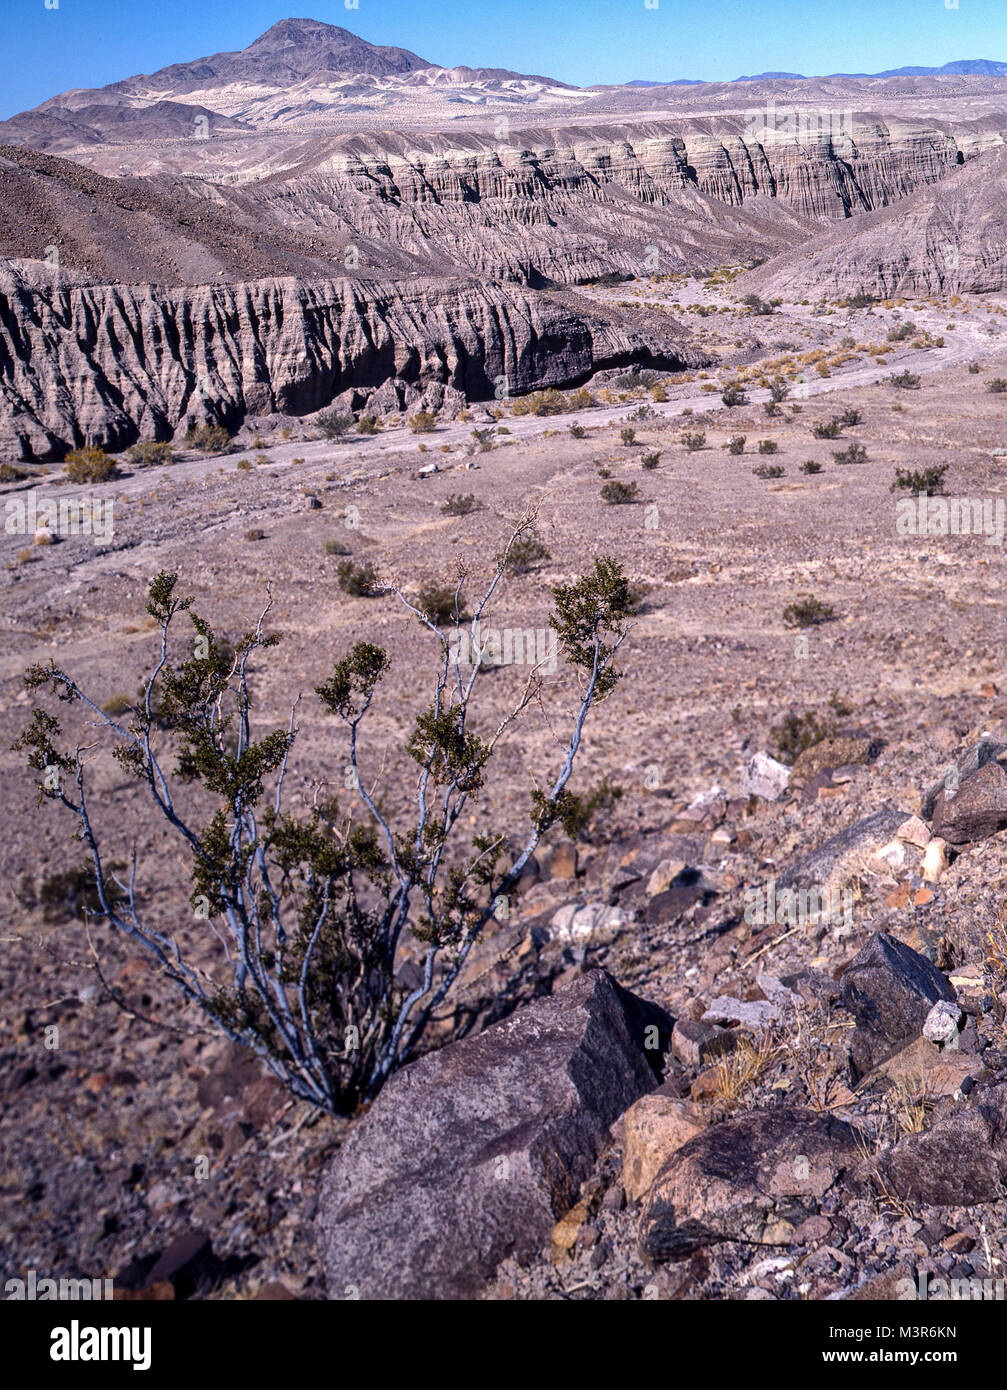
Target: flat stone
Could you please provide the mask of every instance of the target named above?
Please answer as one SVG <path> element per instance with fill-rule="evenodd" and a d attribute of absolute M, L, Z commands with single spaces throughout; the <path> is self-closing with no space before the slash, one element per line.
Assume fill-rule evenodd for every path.
<path fill-rule="evenodd" d="M 923 1037 L 933 1043 L 945 1046 L 953 1042 L 957 1043 L 959 1024 L 963 1014 L 957 1003 L 951 1000 L 941 999 L 932 1007 L 924 1022 L 922 1032 Z"/>
<path fill-rule="evenodd" d="M 893 806 L 881 809 L 847 827 L 786 869 L 778 878 L 778 888 L 816 888 L 823 890 L 842 885 L 864 866 L 871 853 L 889 840 L 906 818 L 905 813 Z"/>
<path fill-rule="evenodd" d="M 744 1001 L 725 995 L 714 998 L 701 1018 L 703 1023 L 735 1023 L 758 1032 L 783 1022 L 783 1012 L 779 1005 L 767 1000 L 751 1001 Z"/>
<path fill-rule="evenodd" d="M 742 1240 L 759 1241 L 767 1221 L 778 1218 L 777 1204 L 795 1198 L 820 1200 L 860 1157 L 854 1129 L 833 1117 L 798 1107 L 752 1111 L 706 1129 L 683 1146 L 657 1175 L 640 1218 L 639 1237 L 643 1255 L 658 1262 L 682 1258 L 703 1246 L 720 1241 Z"/>

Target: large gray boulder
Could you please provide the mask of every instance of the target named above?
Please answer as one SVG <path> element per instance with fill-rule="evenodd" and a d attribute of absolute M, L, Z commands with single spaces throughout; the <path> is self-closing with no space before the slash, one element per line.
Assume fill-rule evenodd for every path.
<path fill-rule="evenodd" d="M 486 1031 L 433 1052 L 393 1076 L 335 1156 L 322 1184 L 317 1231 L 330 1297 L 380 1299 L 459 1298 L 473 1296 L 507 1255 L 521 1256 L 543 1248 L 557 1219 L 573 1205 L 607 1138 L 608 1127 L 640 1096 L 656 1088 L 660 1058 L 670 1044 L 671 1019 L 626 991 L 604 971 L 589 971 L 550 997 L 537 1000 Z"/>
<path fill-rule="evenodd" d="M 855 1078 L 861 1077 L 919 1036 L 932 1007 L 940 1000 L 955 1001 L 955 992 L 945 976 L 925 957 L 887 933 L 875 933 L 844 972 L 841 1000 L 853 1015 L 857 1025 L 850 1044 L 851 1069 Z"/>

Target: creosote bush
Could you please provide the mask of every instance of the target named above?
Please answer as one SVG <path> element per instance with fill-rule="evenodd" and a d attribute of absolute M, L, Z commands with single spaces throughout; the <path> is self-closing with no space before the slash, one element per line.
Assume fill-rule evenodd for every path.
<path fill-rule="evenodd" d="M 118 470 L 114 460 L 99 448 L 81 448 L 71 452 L 66 456 L 64 469 L 67 480 L 75 484 L 104 482 L 118 477 Z"/>
<path fill-rule="evenodd" d="M 206 424 L 202 426 L 190 429 L 185 436 L 184 443 L 186 447 L 198 452 L 212 455 L 229 452 L 233 446 L 231 434 L 226 428 L 220 425 Z"/>
<path fill-rule="evenodd" d="M 861 464 L 867 461 L 867 452 L 865 446 L 858 443 L 851 443 L 845 450 L 835 451 L 832 457 L 837 464 L 844 465 Z"/>
<path fill-rule="evenodd" d="M 443 635 L 395 585 L 385 589 L 421 622 L 440 655 L 431 695 L 414 715 L 404 745 L 414 767 L 410 811 L 393 819 L 382 807 L 380 756 L 368 757 L 364 738 L 391 661 L 381 646 L 358 640 L 315 688 L 315 699 L 330 719 L 335 783 L 348 789 L 339 802 L 319 794 L 305 809 L 286 806 L 283 786 L 298 740 L 298 696 L 284 721 L 270 731 L 250 715 L 248 673 L 280 640 L 265 630 L 270 604 L 228 652 L 170 573 L 161 572 L 150 585 L 147 610 L 159 629 L 150 674 L 128 722 L 104 713 L 69 673 L 53 663 L 26 672 L 28 690 L 51 694 L 82 727 L 64 734 L 58 717 L 41 702 L 15 744 L 39 779 L 39 801 L 62 809 L 85 851 L 87 875 L 72 892 L 91 892 L 92 915 L 142 950 L 187 1000 L 228 1038 L 252 1049 L 292 1095 L 329 1114 L 349 1113 L 375 1096 L 388 1076 L 418 1055 L 432 1017 L 451 1017 L 451 994 L 482 931 L 514 889 L 543 835 L 555 823 L 576 825 L 586 808 L 568 787 L 590 711 L 619 681 L 615 660 L 627 634 L 628 583 L 616 561 L 601 557 L 582 578 L 554 587 L 551 627 L 580 685 L 567 742 L 530 796 L 530 826 L 514 851 L 509 827 L 470 829 L 470 800 L 485 784 L 500 739 L 542 691 L 542 674 L 533 668 L 503 723 L 496 712 L 480 727 L 473 698 L 481 659 L 477 643 L 470 667 L 459 662 L 460 630 Z M 161 927 L 144 902 L 135 847 L 125 873 L 115 867 L 108 844 L 122 829 L 92 804 L 90 764 L 97 728 L 126 774 L 136 780 L 187 865 L 192 920 Z M 483 623 L 506 568 L 507 547 L 478 602 L 473 619 Z M 211 970 L 191 943 L 201 936 L 219 950 Z M 419 952 L 419 978 L 405 983 L 401 966 Z M 526 537 L 531 526 L 524 521 L 510 539 Z"/>
<path fill-rule="evenodd" d="M 916 390 L 920 389 L 921 381 L 920 376 L 907 370 L 901 373 L 892 375 L 889 379 L 891 385 L 899 389 Z"/>
<path fill-rule="evenodd" d="M 436 429 L 436 415 L 430 411 L 422 410 L 409 417 L 409 425 L 412 433 L 416 434 L 425 433 L 433 433 Z"/>
<path fill-rule="evenodd" d="M 345 435 L 351 428 L 353 424 L 353 419 L 351 415 L 342 413 L 333 409 L 319 416 L 317 422 L 319 428 L 324 436 L 329 439 L 338 439 Z"/>
<path fill-rule="evenodd" d="M 644 455 L 641 461 L 641 465 L 644 470 L 651 471 L 656 470 L 659 465 L 661 456 L 660 451 L 652 451 Z"/>
<path fill-rule="evenodd" d="M 943 492 L 944 478 L 948 470 L 948 464 L 928 466 L 920 470 L 896 469 L 895 477 L 889 491 L 907 491 L 917 494 L 933 495 Z"/>
<path fill-rule="evenodd" d="M 741 455 L 745 452 L 746 436 L 742 435 L 734 435 L 721 447 L 725 448 L 729 455 Z"/>
<path fill-rule="evenodd" d="M 625 505 L 638 501 L 638 485 L 634 482 L 626 483 L 614 480 L 604 484 L 601 490 L 601 497 L 608 505 Z"/>
<path fill-rule="evenodd" d="M 341 590 L 352 597 L 372 597 L 376 596 L 377 575 L 371 562 L 365 562 L 358 566 L 353 564 L 351 560 L 346 560 L 337 565 L 337 580 Z"/>
<path fill-rule="evenodd" d="M 481 509 L 481 505 L 477 500 L 474 494 L 450 494 L 442 506 L 440 511 L 447 516 L 464 516 Z"/>
<path fill-rule="evenodd" d="M 810 595 L 800 595 L 795 602 L 785 607 L 783 611 L 783 621 L 787 628 L 804 628 L 821 624 L 833 620 L 836 615 L 833 607 Z"/>
<path fill-rule="evenodd" d="M 135 467 L 144 467 L 169 464 L 173 461 L 173 449 L 171 443 L 166 441 L 138 441 L 129 448 L 127 456 L 131 464 Z"/>
<path fill-rule="evenodd" d="M 688 452 L 696 452 L 701 450 L 705 447 L 706 441 L 706 436 L 704 432 L 685 432 L 681 437 L 681 441 L 683 445 Z"/>

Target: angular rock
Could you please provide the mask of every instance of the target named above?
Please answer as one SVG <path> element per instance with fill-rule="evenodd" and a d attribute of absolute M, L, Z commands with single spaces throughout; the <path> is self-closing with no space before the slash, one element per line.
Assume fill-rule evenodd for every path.
<path fill-rule="evenodd" d="M 784 871 L 778 879 L 778 887 L 816 887 L 823 889 L 840 886 L 864 863 L 871 853 L 885 843 L 906 819 L 905 813 L 892 805 L 881 809 L 847 827 Z"/>
<path fill-rule="evenodd" d="M 675 1058 L 687 1066 L 704 1066 L 710 1061 L 734 1049 L 738 1042 L 738 1034 L 711 1024 L 680 1018 L 675 1023 L 672 1033 L 672 1053 Z"/>
<path fill-rule="evenodd" d="M 949 788 L 942 789 L 935 801 L 932 822 L 933 834 L 953 845 L 962 845 L 987 838 L 1007 827 L 1007 773 L 998 761 L 990 760 L 962 781 L 955 793 Z"/>
<path fill-rule="evenodd" d="M 1007 1085 L 978 1088 L 970 1104 L 958 1107 L 924 1132 L 906 1135 L 892 1149 L 863 1166 L 858 1176 L 870 1178 L 873 1169 L 892 1194 L 911 1203 L 954 1206 L 964 1206 L 995 1199 L 999 1186 L 1007 1177 Z"/>
<path fill-rule="evenodd" d="M 393 1076 L 334 1158 L 322 1184 L 317 1233 L 331 1298 L 346 1298 L 348 1288 L 372 1299 L 462 1298 L 476 1293 L 506 1255 L 521 1257 L 545 1245 L 558 1218 L 573 1206 L 615 1119 L 641 1095 L 655 1088 L 660 1051 L 645 1045 L 658 1039 L 661 1051 L 668 1047 L 671 1021 L 666 1014 L 623 990 L 604 971 L 589 971 L 551 997 L 539 999 L 481 1033 L 432 1052 Z"/>
<path fill-rule="evenodd" d="M 944 975 L 927 959 L 887 933 L 875 933 L 844 972 L 841 999 L 858 1023 L 850 1044 L 851 1067 L 854 1077 L 862 1076 L 917 1037 L 932 1006 L 941 999 L 955 1001 L 954 991 Z"/>
<path fill-rule="evenodd" d="M 793 775 L 808 778 L 813 777 L 824 769 L 834 769 L 849 765 L 861 765 L 871 762 L 878 754 L 878 744 L 870 737 L 859 735 L 842 735 L 826 738 L 806 749 L 795 760 L 792 770 Z"/>
<path fill-rule="evenodd" d="M 930 840 L 925 849 L 920 871 L 923 881 L 927 883 L 938 883 L 941 879 L 948 866 L 947 842 L 939 837 L 935 837 Z"/>
<path fill-rule="evenodd" d="M 796 1198 L 817 1202 L 859 1158 L 855 1130 L 837 1119 L 813 1111 L 794 1108 L 753 1111 L 711 1127 L 683 1146 L 658 1173 L 641 1217 L 639 1235 L 641 1251 L 657 1262 L 684 1257 L 704 1245 L 726 1240 L 758 1240 L 777 1203 Z"/>
<path fill-rule="evenodd" d="M 783 1021 L 783 1012 L 779 1005 L 767 1000 L 745 1001 L 727 995 L 714 998 L 702 1017 L 702 1023 L 735 1023 L 758 1032 L 762 1031 Z"/>
<path fill-rule="evenodd" d="M 651 1094 L 642 1097 L 632 1105 L 625 1115 L 622 1185 L 629 1200 L 635 1200 L 646 1195 L 659 1171 L 673 1154 L 707 1126 L 707 1120 L 701 1108 L 693 1102 L 660 1094 Z"/>
<path fill-rule="evenodd" d="M 981 768 L 1007 750 L 1007 746 L 991 738 L 980 738 L 961 754 L 945 771 L 941 778 L 930 787 L 923 800 L 921 814 L 924 820 L 932 820 L 938 799 L 945 792 L 955 793 L 964 781 Z"/>
<path fill-rule="evenodd" d="M 753 795 L 769 801 L 777 801 L 787 788 L 791 774 L 791 769 L 764 753 L 756 753 L 744 766 L 741 772 L 740 787 L 740 794 L 745 797 Z"/>
<path fill-rule="evenodd" d="M 939 1000 L 930 1010 L 923 1024 L 922 1033 L 923 1037 L 933 1043 L 943 1046 L 953 1043 L 957 1043 L 959 1024 L 963 1016 L 958 1004 L 949 1000 Z"/>

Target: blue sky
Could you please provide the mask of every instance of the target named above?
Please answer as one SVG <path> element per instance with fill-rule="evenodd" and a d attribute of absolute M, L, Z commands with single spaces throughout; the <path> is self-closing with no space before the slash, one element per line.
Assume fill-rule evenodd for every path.
<path fill-rule="evenodd" d="M 1007 59 L 1007 9 L 1002 0 L 959 0 L 959 9 L 948 8 L 944 0 L 727 0 L 657 0 L 658 9 L 647 9 L 643 0 L 359 0 L 359 9 L 347 9 L 343 0 L 183 0 L 128 4 L 118 0 L 58 0 L 58 9 L 45 9 L 45 0 L 4 0 L 4 80 L 0 93 L 0 117 L 10 116 L 70 87 L 90 87 L 218 51 L 242 48 L 277 20 L 296 14 L 344 26 L 373 42 L 401 45 L 444 65 L 496 66 L 552 75 L 577 84 L 685 77 L 719 80 L 771 69 L 800 72 L 871 71 L 907 64 L 934 65 L 961 58 Z"/>

